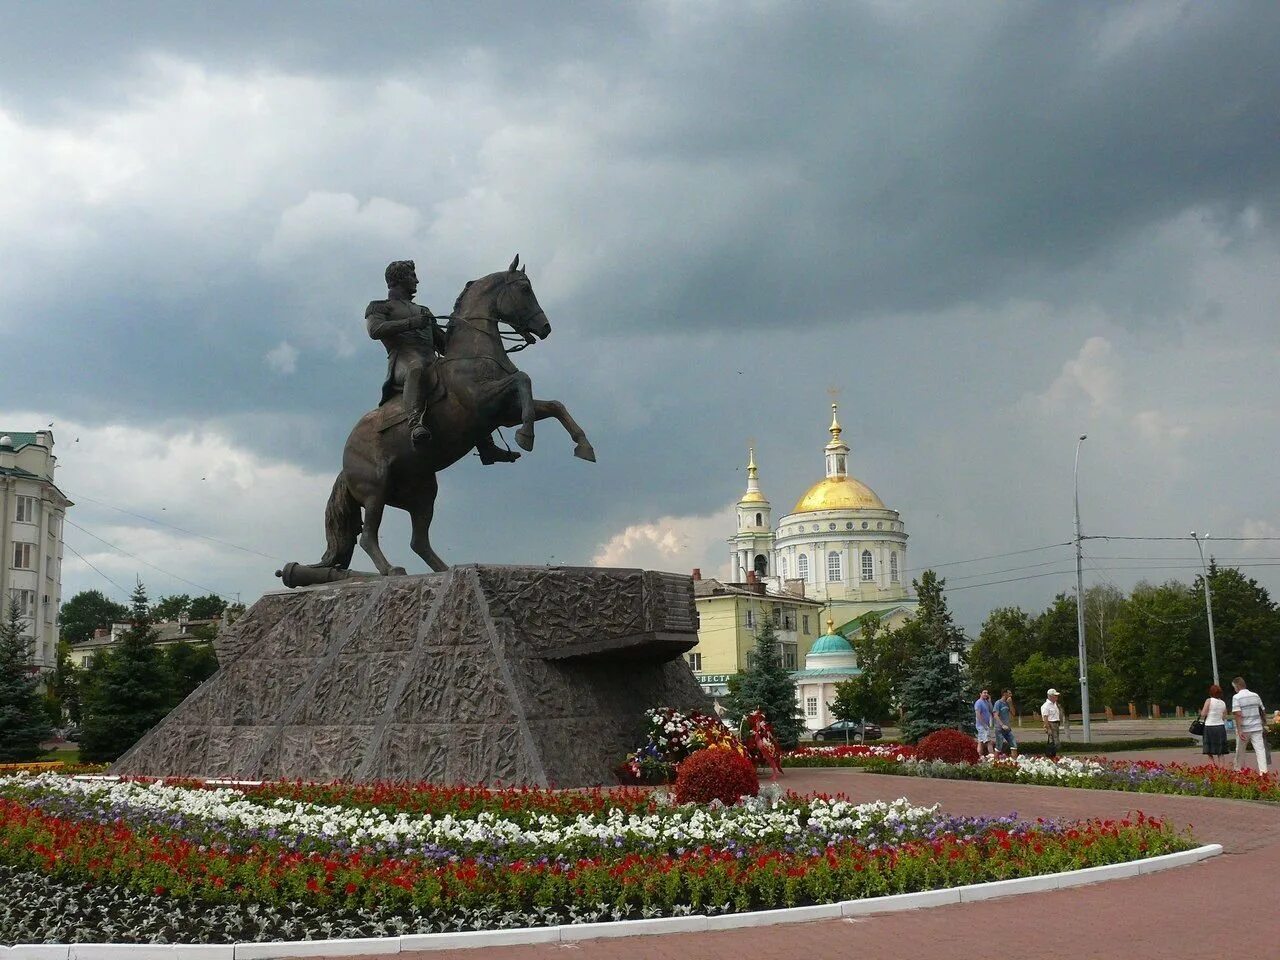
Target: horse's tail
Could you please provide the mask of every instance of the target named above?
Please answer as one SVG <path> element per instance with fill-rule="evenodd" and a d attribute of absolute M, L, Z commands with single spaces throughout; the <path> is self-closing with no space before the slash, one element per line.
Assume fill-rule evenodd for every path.
<path fill-rule="evenodd" d="M 344 475 L 341 471 L 335 480 L 325 512 L 325 528 L 327 547 L 319 565 L 345 569 L 349 567 L 362 525 L 360 505 L 351 492 Z"/>

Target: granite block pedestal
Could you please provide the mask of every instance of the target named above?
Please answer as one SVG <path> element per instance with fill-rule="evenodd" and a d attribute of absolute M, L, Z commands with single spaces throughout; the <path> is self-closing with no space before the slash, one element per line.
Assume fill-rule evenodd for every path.
<path fill-rule="evenodd" d="M 644 738 L 643 710 L 660 705 L 709 711 L 711 706 L 681 655 L 697 643 L 692 583 L 686 576 L 625 569 L 457 566 L 442 574 L 353 580 L 266 595 L 215 640 L 220 669 L 112 766 L 113 774 L 251 779 L 301 778 L 575 786 L 614 783 L 612 769 Z"/>

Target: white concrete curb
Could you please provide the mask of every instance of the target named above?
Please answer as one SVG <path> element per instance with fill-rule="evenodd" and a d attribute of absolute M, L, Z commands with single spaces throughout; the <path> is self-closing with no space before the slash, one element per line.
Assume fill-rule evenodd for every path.
<path fill-rule="evenodd" d="M 1199 862 L 1223 853 L 1221 844 L 1208 844 L 1186 851 L 1131 862 L 981 884 L 804 907 L 712 916 L 704 915 L 500 930 L 406 935 L 400 937 L 206 945 L 103 944 L 23 944 L 0 948 L 0 960 L 266 960 L 301 957 L 335 957 L 541 943 L 568 943 L 588 939 L 707 931 L 864 916 L 1075 887 L 1112 879 L 1132 877 Z"/>

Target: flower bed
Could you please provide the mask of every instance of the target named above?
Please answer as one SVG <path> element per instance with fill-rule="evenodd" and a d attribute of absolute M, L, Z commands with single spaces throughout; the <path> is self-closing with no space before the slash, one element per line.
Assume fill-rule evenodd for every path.
<path fill-rule="evenodd" d="M 904 801 L 855 804 L 839 798 L 783 796 L 775 786 L 734 806 L 679 806 L 651 791 L 445 790 L 431 787 L 274 784 L 250 787 L 184 782 L 85 780 L 47 774 L 0 779 L 0 941 L 215 942 L 387 935 L 453 929 L 481 929 L 776 908 L 951 886 L 1124 861 L 1187 848 L 1189 841 L 1158 820 L 1023 823 L 1012 817 L 958 818 Z"/>
<path fill-rule="evenodd" d="M 784 758 L 784 766 L 850 766 L 880 773 L 953 779 L 1066 786 L 1086 788 L 1280 802 L 1280 776 L 1273 772 L 1263 776 L 1250 769 L 1235 771 L 1225 767 L 1117 759 L 1061 757 L 1029 757 L 985 759 L 975 764 L 922 759 L 910 747 L 837 747 L 793 751 Z"/>

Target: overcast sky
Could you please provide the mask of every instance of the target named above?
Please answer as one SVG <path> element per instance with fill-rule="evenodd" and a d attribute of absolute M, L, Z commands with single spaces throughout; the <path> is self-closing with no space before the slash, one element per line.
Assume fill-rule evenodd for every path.
<path fill-rule="evenodd" d="M 600 462 L 578 462 L 556 424 L 541 424 L 537 449 L 514 466 L 483 467 L 472 457 L 443 476 L 433 541 L 449 562 L 610 563 L 722 573 L 749 437 L 756 442 L 763 486 L 780 516 L 821 474 L 830 387 L 839 390 L 853 470 L 907 521 L 912 568 L 1061 544 L 1072 538 L 1071 468 L 1077 434 L 1085 433 L 1080 500 L 1087 535 L 1280 537 L 1280 324 L 1280 6 L 1273 3 L 629 3 L 4 3 L 0 5 L 0 428 L 55 427 L 60 484 L 73 500 L 63 596 L 94 586 L 118 597 L 140 575 L 154 595 L 212 590 L 253 600 L 281 561 L 319 558 L 323 508 L 350 424 L 377 399 L 386 356 L 363 332 L 364 304 L 383 295 L 382 269 L 391 258 L 418 261 L 422 303 L 446 313 L 463 284 L 522 255 L 555 333 L 519 359 L 541 397 L 562 399 L 589 433 Z M 944 567 L 960 619 L 972 628 L 997 604 L 1041 605 L 1075 582 L 1067 546 Z M 1192 543 L 1092 541 L 1087 583 L 1191 575 Z M 1280 542 L 1257 540 L 1213 547 L 1275 589 Z M 383 527 L 392 560 L 421 571 L 398 515 Z"/>

